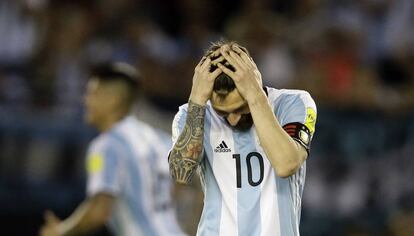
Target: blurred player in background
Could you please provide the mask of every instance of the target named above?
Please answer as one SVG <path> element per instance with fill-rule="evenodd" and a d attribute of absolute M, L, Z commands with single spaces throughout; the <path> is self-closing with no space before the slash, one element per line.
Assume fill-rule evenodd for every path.
<path fill-rule="evenodd" d="M 209 236 L 222 235 L 238 235 L 249 236 L 260 235 L 269 236 L 280 235 L 284 236 L 299 235 L 299 228 L 301 201 L 305 177 L 305 164 L 316 122 L 316 106 L 310 95 L 306 91 L 278 89 L 262 86 L 261 75 L 246 49 L 233 42 L 219 42 L 211 47 L 195 69 L 192 89 L 188 104 L 181 106 L 173 122 L 173 137 L 174 145 L 169 157 L 171 175 L 179 183 L 187 184 L 199 167 L 205 197 L 203 212 L 199 223 L 197 235 Z"/>
<path fill-rule="evenodd" d="M 142 235 L 148 236 L 159 235 L 183 235 L 176 220 L 170 196 L 171 185 L 168 170 L 168 164 L 165 157 L 170 145 L 169 136 L 161 133 L 153 128 L 135 118 L 130 112 L 135 100 L 140 80 L 139 76 L 134 68 L 126 64 L 116 63 L 96 66 L 93 70 L 89 81 L 85 98 L 86 112 L 86 121 L 97 128 L 102 133 L 93 140 L 88 151 L 87 162 L 88 179 L 87 188 L 87 198 L 75 211 L 71 216 L 61 222 L 50 210 L 45 215 L 45 223 L 40 231 L 40 236 L 52 236 L 75 235 L 93 231 L 106 223 L 115 235 L 135 236 Z"/>

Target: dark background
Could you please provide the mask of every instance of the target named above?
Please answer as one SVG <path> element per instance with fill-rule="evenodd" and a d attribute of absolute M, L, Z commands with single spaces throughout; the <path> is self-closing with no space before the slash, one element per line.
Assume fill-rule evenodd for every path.
<path fill-rule="evenodd" d="M 264 84 L 278 88 L 297 88 L 309 91 L 318 105 L 318 119 L 316 133 L 308 162 L 307 177 L 303 201 L 301 228 L 302 235 L 414 235 L 414 157 L 414 4 L 412 0 L 310 0 L 276 1 L 256 0 L 252 1 L 186 0 L 103 0 L 97 1 L 53 0 L 1 0 L 0 8 L 0 235 L 36 235 L 43 220 L 42 215 L 45 209 L 51 209 L 61 217 L 67 217 L 83 198 L 85 185 L 84 156 L 88 143 L 96 133 L 82 123 L 82 99 L 89 65 L 106 60 L 125 61 L 138 67 L 145 79 L 144 93 L 135 111 L 142 119 L 169 132 L 173 116 L 179 105 L 187 101 L 191 86 L 193 70 L 210 42 L 223 38 L 235 40 L 248 48 L 262 73 Z M 194 214 L 194 210 L 179 205 L 178 211 L 187 231 L 193 234 L 197 222 L 186 216 Z"/>

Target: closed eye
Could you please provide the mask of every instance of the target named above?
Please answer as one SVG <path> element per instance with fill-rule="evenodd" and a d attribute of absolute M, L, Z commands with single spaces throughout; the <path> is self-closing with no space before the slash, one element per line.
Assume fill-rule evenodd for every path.
<path fill-rule="evenodd" d="M 216 108 L 214 109 L 217 114 L 222 117 L 226 117 L 231 113 L 245 114 L 249 113 L 248 106 L 247 104 L 244 105 L 232 111 L 228 112 L 217 109 Z"/>

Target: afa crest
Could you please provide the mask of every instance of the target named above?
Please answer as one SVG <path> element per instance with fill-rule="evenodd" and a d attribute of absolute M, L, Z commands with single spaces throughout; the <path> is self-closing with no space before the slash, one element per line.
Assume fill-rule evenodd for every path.
<path fill-rule="evenodd" d="M 313 134 L 315 130 L 316 120 L 317 116 L 315 111 L 314 109 L 309 107 L 306 111 L 306 116 L 305 125 L 311 132 Z"/>

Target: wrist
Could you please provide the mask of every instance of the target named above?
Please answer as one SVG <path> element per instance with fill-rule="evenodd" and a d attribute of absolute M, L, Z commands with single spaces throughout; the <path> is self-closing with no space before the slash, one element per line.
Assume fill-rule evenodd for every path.
<path fill-rule="evenodd" d="M 192 93 L 189 98 L 189 102 L 190 102 L 197 105 L 204 106 L 202 107 L 206 106 L 207 100 L 209 99 L 202 98 L 197 96 L 193 96 Z"/>
<path fill-rule="evenodd" d="M 246 100 L 249 106 L 255 106 L 259 104 L 262 104 L 263 102 L 267 102 L 267 97 L 263 90 L 259 91 L 251 94 L 253 95 L 247 98 L 246 99 Z"/>
<path fill-rule="evenodd" d="M 254 91 L 251 91 L 250 96 L 246 96 L 246 100 L 250 107 L 251 106 L 256 105 L 261 103 L 267 101 L 267 97 L 263 90 L 261 90 L 263 89 L 252 92 Z"/>

